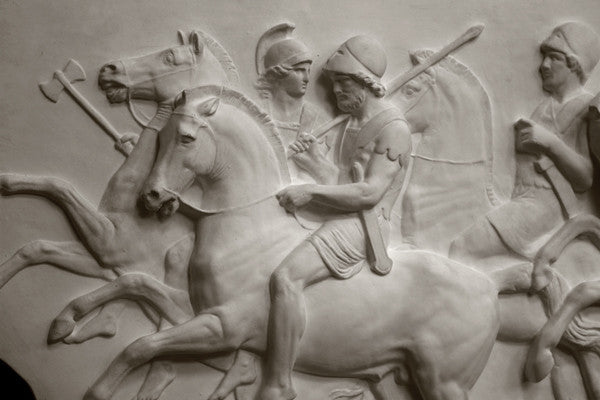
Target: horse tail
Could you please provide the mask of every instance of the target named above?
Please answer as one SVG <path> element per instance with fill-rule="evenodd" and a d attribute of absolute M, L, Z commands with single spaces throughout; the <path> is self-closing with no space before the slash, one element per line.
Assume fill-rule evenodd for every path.
<path fill-rule="evenodd" d="M 585 317 L 578 313 L 569 325 L 562 338 L 562 342 L 570 348 L 592 351 L 600 356 L 600 324 L 596 321 Z M 545 312 L 548 318 L 558 312 L 571 288 L 564 277 L 554 269 L 554 279 L 540 293 L 540 297 L 544 306 Z"/>
<path fill-rule="evenodd" d="M 197 31 L 202 40 L 208 47 L 213 54 L 217 59 L 221 65 L 226 74 L 230 84 L 234 87 L 238 87 L 240 80 L 237 67 L 229 54 L 225 49 L 225 48 L 209 35 L 202 31 Z"/>

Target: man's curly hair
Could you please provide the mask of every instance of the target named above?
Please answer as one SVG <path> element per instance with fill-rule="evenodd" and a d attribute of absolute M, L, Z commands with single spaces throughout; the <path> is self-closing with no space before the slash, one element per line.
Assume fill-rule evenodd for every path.
<path fill-rule="evenodd" d="M 362 72 L 357 72 L 348 75 L 357 82 L 368 88 L 376 97 L 380 98 L 385 96 L 386 92 L 385 86 L 366 74 Z"/>

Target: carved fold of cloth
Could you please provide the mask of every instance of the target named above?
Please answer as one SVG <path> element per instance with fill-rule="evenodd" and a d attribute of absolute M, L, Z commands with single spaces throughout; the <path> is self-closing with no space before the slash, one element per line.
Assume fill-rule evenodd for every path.
<path fill-rule="evenodd" d="M 316 249 L 327 267 L 335 278 L 342 279 L 347 279 L 357 274 L 364 266 L 367 256 L 367 236 L 362 222 L 357 213 L 351 213 L 337 219 L 328 221 L 324 224 L 307 239 Z M 386 246 L 389 240 L 390 223 L 378 211 L 378 221 Z"/>
<path fill-rule="evenodd" d="M 534 165 L 537 157 L 527 153 L 518 153 L 515 186 L 511 200 L 488 214 L 487 218 L 494 227 L 506 245 L 516 253 L 531 259 L 549 238 L 565 221 L 558 198 L 546 178 L 536 171 Z M 531 119 L 555 133 L 565 143 L 580 154 L 589 157 L 586 119 L 587 107 L 592 97 L 589 93 L 582 91 L 559 105 L 553 98 L 547 98 L 534 112 Z M 577 194 L 581 211 L 589 211 L 591 206 L 589 193 Z"/>

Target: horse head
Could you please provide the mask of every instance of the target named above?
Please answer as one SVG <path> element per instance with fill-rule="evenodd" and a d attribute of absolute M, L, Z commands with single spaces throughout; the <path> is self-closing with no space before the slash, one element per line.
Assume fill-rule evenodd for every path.
<path fill-rule="evenodd" d="M 486 142 L 492 136 L 491 108 L 489 98 L 479 80 L 467 67 L 451 57 L 447 57 L 435 65 L 429 68 L 404 86 L 401 92 L 403 107 L 412 132 L 422 132 L 422 140 L 416 153 L 431 158 L 440 158 L 460 162 L 482 162 L 491 152 L 491 141 Z M 411 54 L 411 60 L 414 65 L 421 63 L 433 53 L 428 50 L 420 50 Z"/>
<path fill-rule="evenodd" d="M 184 91 L 175 101 L 175 108 L 168 123 L 159 135 L 159 152 L 140 197 L 148 210 L 167 217 L 175 212 L 184 195 L 183 203 L 203 213 L 214 213 L 251 204 L 274 195 L 281 187 L 289 182 L 285 152 L 278 132 L 269 116 L 241 93 L 221 86 L 211 85 Z"/>
<path fill-rule="evenodd" d="M 144 56 L 109 62 L 100 69 L 98 80 L 101 89 L 106 92 L 107 99 L 112 103 L 119 103 L 131 99 L 140 99 L 153 101 L 161 103 L 170 101 L 183 90 L 205 84 L 237 84 L 238 78 L 235 66 L 226 51 L 212 38 L 200 31 L 193 31 L 189 37 L 189 42 L 185 40 L 184 35 L 180 32 L 181 45 L 173 47 Z"/>

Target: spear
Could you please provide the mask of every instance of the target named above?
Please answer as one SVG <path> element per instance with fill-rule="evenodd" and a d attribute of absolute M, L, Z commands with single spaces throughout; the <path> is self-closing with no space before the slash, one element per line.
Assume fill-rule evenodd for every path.
<path fill-rule="evenodd" d="M 452 42 L 447 45 L 440 50 L 434 53 L 423 62 L 417 65 L 393 79 L 387 85 L 386 97 L 393 94 L 405 84 L 430 67 L 434 65 L 450 54 L 469 42 L 474 40 L 480 35 L 484 28 L 484 24 L 478 24 L 473 26 Z M 335 126 L 347 120 L 351 116 L 348 114 L 340 114 L 335 118 L 313 130 L 312 135 L 317 139 L 321 138 L 326 133 Z"/>

